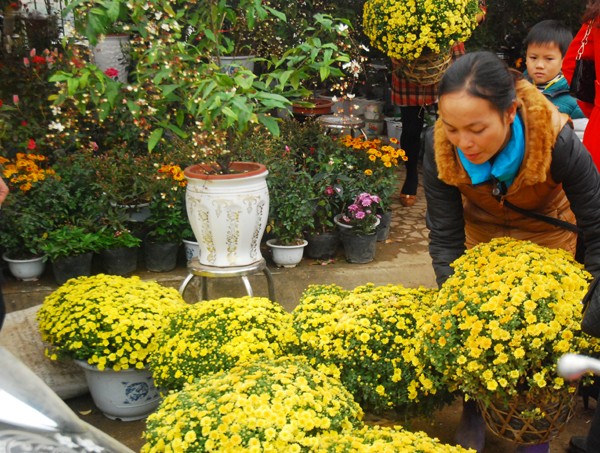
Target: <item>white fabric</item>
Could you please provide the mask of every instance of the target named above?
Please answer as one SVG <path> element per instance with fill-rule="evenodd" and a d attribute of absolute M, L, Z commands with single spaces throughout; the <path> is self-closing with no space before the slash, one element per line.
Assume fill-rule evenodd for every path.
<path fill-rule="evenodd" d="M 582 118 L 578 119 L 573 119 L 574 130 L 576 134 L 579 138 L 581 140 L 583 140 L 583 135 L 588 122 L 588 118 Z"/>

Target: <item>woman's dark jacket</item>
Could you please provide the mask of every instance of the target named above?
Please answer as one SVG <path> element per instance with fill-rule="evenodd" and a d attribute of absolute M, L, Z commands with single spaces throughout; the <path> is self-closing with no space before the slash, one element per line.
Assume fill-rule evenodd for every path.
<path fill-rule="evenodd" d="M 460 162 L 454 146 L 448 141 L 440 119 L 436 123 L 433 134 L 429 133 L 426 140 L 423 170 L 430 244 L 429 248 L 438 285 L 442 284 L 453 272 L 450 264 L 468 248 L 496 237 L 508 236 L 531 241 L 545 246 L 564 249 L 574 253 L 576 245 L 576 234 L 567 230 L 513 211 L 502 203 L 505 199 L 518 207 L 550 216 L 572 223 L 576 222 L 583 236 L 586 248 L 585 268 L 595 276 L 600 275 L 600 176 L 589 154 L 571 128 L 566 115 L 562 114 L 528 81 L 517 81 L 518 113 L 524 121 L 526 146 L 524 160 L 512 184 L 503 196 L 495 197 L 492 192 L 495 186 L 491 181 L 474 186 Z"/>

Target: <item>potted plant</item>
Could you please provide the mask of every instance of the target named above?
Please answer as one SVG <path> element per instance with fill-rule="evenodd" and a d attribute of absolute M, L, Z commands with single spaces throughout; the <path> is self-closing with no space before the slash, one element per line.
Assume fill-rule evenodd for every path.
<path fill-rule="evenodd" d="M 138 251 L 142 243 L 142 240 L 121 224 L 117 222 L 110 222 L 98 231 L 98 249 L 103 268 L 106 273 L 114 275 L 124 275 L 132 273 L 137 269 L 138 257 Z"/>
<path fill-rule="evenodd" d="M 443 72 L 451 62 L 451 46 L 456 43 L 463 42 L 469 38 L 477 25 L 480 12 L 478 0 L 448 0 L 436 1 L 434 5 L 421 0 L 411 3 L 400 0 L 369 0 L 364 3 L 363 20 L 363 30 L 373 46 L 391 58 L 402 61 L 401 69 L 405 78 L 417 83 L 425 85 L 435 83 L 440 79 Z"/>
<path fill-rule="evenodd" d="M 547 442 L 557 434 L 571 416 L 576 395 L 576 385 L 567 382 L 556 373 L 557 360 L 564 354 L 570 352 L 588 353 L 597 348 L 597 342 L 581 332 L 581 301 L 587 290 L 591 277 L 568 252 L 510 238 L 497 238 L 471 248 L 453 263 L 454 272 L 442 286 L 428 318 L 421 329 L 425 352 L 437 370 L 441 371 L 450 390 L 458 390 L 477 401 L 491 430 L 503 437 L 520 444 L 537 444 Z"/>
<path fill-rule="evenodd" d="M 36 316 L 43 341 L 48 343 L 47 356 L 51 359 L 73 359 L 84 368 L 94 402 L 107 417 L 128 420 L 143 418 L 157 407 L 160 397 L 147 370 L 148 357 L 156 347 L 154 338 L 167 322 L 170 315 L 184 308 L 186 304 L 175 289 L 165 287 L 153 281 L 143 281 L 138 277 L 125 277 L 100 274 L 94 276 L 72 279 L 46 297 Z M 106 384 L 110 394 L 105 394 L 94 385 L 106 379 L 112 381 L 116 376 L 116 382 Z M 136 377 L 135 371 L 143 373 Z"/>
<path fill-rule="evenodd" d="M 356 196 L 353 202 L 345 208 L 343 212 L 335 216 L 334 220 L 340 229 L 340 234 L 347 262 L 355 263 L 367 263 L 373 260 L 375 256 L 376 248 L 377 234 L 376 229 L 380 222 L 380 217 L 377 213 L 378 205 L 381 199 L 377 196 L 364 192 Z"/>
<path fill-rule="evenodd" d="M 18 279 L 27 281 L 36 280 L 43 274 L 45 267 L 45 258 L 41 245 L 44 233 L 51 227 L 51 220 L 47 215 L 46 210 L 48 206 L 46 198 L 51 192 L 45 190 L 46 179 L 55 177 L 54 169 L 48 167 L 45 156 L 33 153 L 18 153 L 14 159 L 0 158 L 2 173 L 11 192 L 3 204 L 0 219 L 0 246 L 3 250 L 2 257 L 9 265 L 10 272 Z"/>
<path fill-rule="evenodd" d="M 92 259 L 94 254 L 100 250 L 98 240 L 98 233 L 83 226 L 71 224 L 66 224 L 56 227 L 44 235 L 41 249 L 44 254 L 51 262 L 54 275 L 56 281 L 59 286 L 71 278 L 83 275 L 90 275 L 92 270 Z"/>
<path fill-rule="evenodd" d="M 188 221 L 184 211 L 185 201 L 185 190 L 187 183 L 182 170 L 178 165 L 166 164 L 156 170 L 154 193 L 149 205 L 150 215 L 145 222 L 146 232 L 144 240 L 144 252 L 146 268 L 151 271 L 158 272 L 170 271 L 176 267 L 178 252 L 185 231 L 188 226 Z"/>
<path fill-rule="evenodd" d="M 294 168 L 294 163 L 284 152 L 281 157 L 273 161 L 269 167 L 271 172 L 267 179 L 270 199 L 270 232 L 274 237 L 266 241 L 271 250 L 272 258 L 276 265 L 286 267 L 295 267 L 301 260 L 307 242 L 304 238 L 304 233 L 307 228 L 311 227 L 314 221 L 312 215 L 313 207 L 311 201 L 313 197 L 309 191 L 311 186 L 311 176 L 303 170 Z"/>
<path fill-rule="evenodd" d="M 200 247 L 200 263 L 211 266 L 242 266 L 261 261 L 260 240 L 266 226 L 269 206 L 265 167 L 254 163 L 236 164 L 235 157 L 240 154 L 240 144 L 247 133 L 258 124 L 274 134 L 279 132 L 278 120 L 272 115 L 273 111 L 290 107 L 292 98 L 301 96 L 307 91 L 301 84 L 308 75 L 320 74 L 323 78 L 335 73 L 334 64 L 345 59 L 342 52 L 330 43 L 323 42 L 316 37 L 322 29 L 334 30 L 338 22 L 322 16 L 313 32 L 309 30 L 305 40 L 279 57 L 273 56 L 263 61 L 265 68 L 258 76 L 241 66 L 233 73 L 225 72 L 205 55 L 215 55 L 219 50 L 211 39 L 218 34 L 217 24 L 202 15 L 197 16 L 181 13 L 181 17 L 194 19 L 187 28 L 179 22 L 176 28 L 162 13 L 162 4 L 142 2 L 139 7 L 151 24 L 161 30 L 160 37 L 147 46 L 142 43 L 136 47 L 137 73 L 141 88 L 137 93 L 148 108 L 139 112 L 152 131 L 149 140 L 150 150 L 167 142 L 177 142 L 190 149 L 205 162 L 187 167 L 189 219 Z M 210 2 L 211 14 L 222 18 L 223 2 Z M 183 0 L 174 5 L 175 11 L 183 11 L 192 6 Z M 163 68 L 160 78 L 155 78 L 157 65 Z M 226 206 L 227 213 L 219 214 L 212 209 L 218 205 L 221 213 Z M 182 35 L 182 31 L 192 29 L 191 36 Z M 222 187 L 237 186 L 236 192 Z M 189 93 L 202 93 L 202 96 L 189 96 Z M 258 2 L 246 2 L 255 6 Z"/>
<path fill-rule="evenodd" d="M 302 294 L 298 304 L 292 312 L 296 333 L 302 340 L 298 347 L 299 353 L 305 356 L 315 365 L 337 366 L 341 380 L 365 412 L 377 414 L 392 410 L 406 418 L 429 414 L 454 400 L 455 396 L 448 392 L 442 379 L 442 373 L 433 368 L 422 351 L 419 335 L 420 326 L 429 317 L 429 308 L 437 295 L 437 290 L 423 288 L 407 288 L 400 285 L 377 286 L 369 284 L 346 290 L 337 285 L 310 285 Z"/>
<path fill-rule="evenodd" d="M 150 357 L 150 366 L 157 384 L 161 388 L 167 390 L 179 390 L 196 379 L 227 370 L 238 364 L 266 357 L 272 359 L 286 355 L 297 340 L 292 327 L 290 314 L 285 311 L 281 305 L 267 298 L 246 296 L 239 298 L 224 297 L 189 306 L 172 317 L 165 328 L 156 336 L 154 344 L 156 348 Z M 198 360 L 198 345 L 202 345 L 202 360 Z"/>
<path fill-rule="evenodd" d="M 272 357 L 264 356 L 254 360 L 241 362 L 231 369 L 202 376 L 179 392 L 173 392 L 166 396 L 158 410 L 149 416 L 144 436 L 146 443 L 140 451 L 151 452 L 163 445 L 165 449 L 177 448 L 183 452 L 192 452 L 207 448 L 219 451 L 240 451 L 250 449 L 260 441 L 260 449 L 276 451 L 313 450 L 319 443 L 318 435 L 362 426 L 362 411 L 338 380 L 324 371 L 314 369 L 303 357 Z M 177 418 L 177 429 L 173 430 L 173 417 Z"/>
<path fill-rule="evenodd" d="M 377 241 L 385 240 L 389 234 L 392 212 L 392 196 L 397 192 L 398 180 L 397 169 L 399 162 L 408 160 L 405 151 L 401 149 L 398 140 L 392 139 L 386 144 L 380 138 L 365 139 L 361 136 L 355 137 L 347 135 L 340 138 L 341 152 L 346 160 L 356 171 L 352 179 L 352 191 L 376 193 L 380 199 L 377 212 L 381 221 L 377 231 Z"/>

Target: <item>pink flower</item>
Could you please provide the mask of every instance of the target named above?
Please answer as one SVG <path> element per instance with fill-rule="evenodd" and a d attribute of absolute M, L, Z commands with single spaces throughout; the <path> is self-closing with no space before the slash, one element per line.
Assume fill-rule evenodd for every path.
<path fill-rule="evenodd" d="M 333 187 L 331 186 L 327 186 L 324 191 L 324 194 L 327 196 L 333 196 L 335 193 L 335 191 Z"/>
<path fill-rule="evenodd" d="M 15 94 L 14 96 L 13 94 L 13 103 L 16 105 L 20 104 L 19 103 L 19 96 Z"/>
<path fill-rule="evenodd" d="M 23 58 L 23 63 L 25 67 L 29 67 L 30 63 L 29 59 L 26 57 Z"/>

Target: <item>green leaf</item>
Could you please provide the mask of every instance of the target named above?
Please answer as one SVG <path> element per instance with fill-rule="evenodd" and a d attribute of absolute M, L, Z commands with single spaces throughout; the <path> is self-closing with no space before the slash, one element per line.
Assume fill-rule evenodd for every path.
<path fill-rule="evenodd" d="M 152 151 L 158 143 L 162 137 L 163 133 L 164 130 L 162 128 L 158 128 L 153 131 L 150 136 L 148 140 L 148 151 Z"/>

